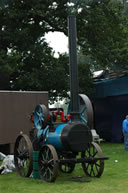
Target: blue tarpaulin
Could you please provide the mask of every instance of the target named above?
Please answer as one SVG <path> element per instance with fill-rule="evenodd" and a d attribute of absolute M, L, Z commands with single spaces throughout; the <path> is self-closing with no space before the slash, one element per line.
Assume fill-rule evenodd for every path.
<path fill-rule="evenodd" d="M 96 98 L 103 98 L 109 96 L 113 96 L 124 95 L 128 94 L 128 76 L 124 76 L 124 77 L 109 79 L 107 79 L 100 81 L 98 81 L 94 83 L 94 86 L 96 90 L 95 95 Z"/>

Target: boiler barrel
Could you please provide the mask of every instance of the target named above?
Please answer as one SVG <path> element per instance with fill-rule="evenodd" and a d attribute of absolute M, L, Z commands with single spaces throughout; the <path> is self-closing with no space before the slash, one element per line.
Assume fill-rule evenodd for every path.
<path fill-rule="evenodd" d="M 61 135 L 62 131 L 67 124 L 61 124 L 57 126 L 54 132 L 48 132 L 47 134 L 47 138 L 46 143 L 49 144 L 53 145 L 56 149 L 61 150 L 63 149 L 63 146 L 61 140 Z"/>
<path fill-rule="evenodd" d="M 74 123 L 62 124 L 61 124 L 57 126 L 55 131 L 53 132 L 48 132 L 47 134 L 47 138 L 46 143 L 49 144 L 53 145 L 56 149 L 61 150 L 63 150 L 75 152 L 80 152 L 84 151 L 88 148 L 88 144 L 92 141 L 92 137 L 90 129 L 85 124 L 81 122 L 75 122 L 77 123 L 72 122 Z"/>

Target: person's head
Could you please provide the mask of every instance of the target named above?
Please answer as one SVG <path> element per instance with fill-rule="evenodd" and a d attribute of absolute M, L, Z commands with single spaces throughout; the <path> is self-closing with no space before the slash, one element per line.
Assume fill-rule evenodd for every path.
<path fill-rule="evenodd" d="M 128 115 L 126 115 L 126 119 L 128 120 Z"/>

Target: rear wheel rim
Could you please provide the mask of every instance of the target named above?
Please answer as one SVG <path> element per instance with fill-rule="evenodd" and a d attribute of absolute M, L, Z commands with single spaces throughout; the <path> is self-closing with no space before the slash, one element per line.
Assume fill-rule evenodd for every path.
<path fill-rule="evenodd" d="M 17 172 L 20 176 L 25 177 L 29 177 L 31 175 L 32 171 L 32 150 L 33 152 L 32 144 L 28 136 L 26 135 L 19 135 L 16 140 L 14 150 L 14 162 L 16 169 Z"/>

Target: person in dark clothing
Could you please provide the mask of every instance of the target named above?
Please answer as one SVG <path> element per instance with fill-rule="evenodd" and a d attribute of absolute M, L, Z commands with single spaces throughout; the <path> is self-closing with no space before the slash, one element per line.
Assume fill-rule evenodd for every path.
<path fill-rule="evenodd" d="M 125 120 L 123 120 L 122 127 L 123 134 L 124 136 L 124 140 L 125 150 L 128 150 L 128 116 L 127 114 Z"/>

